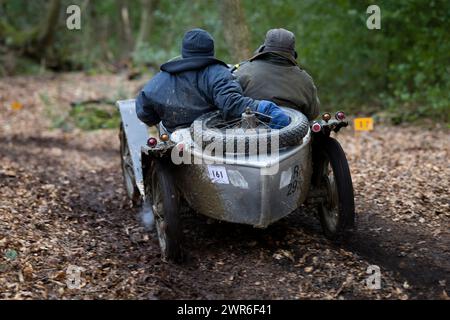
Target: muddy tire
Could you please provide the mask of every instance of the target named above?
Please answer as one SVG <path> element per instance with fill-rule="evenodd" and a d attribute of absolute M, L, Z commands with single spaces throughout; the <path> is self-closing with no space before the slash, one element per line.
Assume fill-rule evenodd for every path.
<path fill-rule="evenodd" d="M 161 256 L 164 261 L 168 261 L 180 264 L 183 260 L 181 222 L 180 224 L 179 206 L 180 199 L 176 189 L 174 179 L 168 164 L 159 159 L 155 159 L 151 170 L 148 171 L 145 178 L 146 194 L 149 199 L 154 215 L 156 230 L 161 251 Z"/>
<path fill-rule="evenodd" d="M 319 181 L 319 185 L 327 190 L 327 198 L 318 206 L 319 218 L 323 231 L 326 237 L 331 240 L 340 240 L 351 235 L 355 227 L 355 216 L 354 193 L 350 171 L 345 154 L 340 144 L 333 138 L 327 137 L 319 141 L 321 142 L 315 146 L 321 149 L 319 153 L 320 161 L 318 169 L 321 174 L 318 177 Z"/>
<path fill-rule="evenodd" d="M 140 193 L 136 185 L 133 168 L 131 157 L 128 146 L 127 140 L 123 126 L 121 122 L 119 131 L 120 147 L 121 165 L 122 173 L 125 189 L 127 193 L 128 198 L 133 202 L 133 206 L 139 206 L 141 202 L 141 198 Z"/>
<path fill-rule="evenodd" d="M 202 136 L 202 148 L 209 146 L 214 142 L 222 143 L 223 152 L 227 151 L 227 147 L 235 152 L 244 151 L 248 154 L 251 146 L 257 146 L 254 150 L 259 152 L 259 148 L 258 141 L 264 142 L 264 150 L 270 150 L 271 146 L 271 139 L 274 135 L 279 137 L 279 148 L 300 145 L 307 134 L 309 130 L 309 122 L 304 114 L 296 110 L 289 108 L 282 108 L 286 113 L 290 117 L 291 121 L 289 125 L 279 130 L 256 130 L 254 134 L 240 130 L 235 130 L 231 133 L 215 128 L 215 124 L 223 120 L 220 111 L 216 111 L 208 113 L 198 118 L 191 126 L 191 136 L 195 140 Z"/>

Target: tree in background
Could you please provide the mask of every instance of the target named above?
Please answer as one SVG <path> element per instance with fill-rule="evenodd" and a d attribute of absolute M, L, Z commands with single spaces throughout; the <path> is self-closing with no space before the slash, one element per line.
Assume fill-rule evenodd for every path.
<path fill-rule="evenodd" d="M 312 75 L 318 88 L 323 108 L 330 110 L 340 107 L 367 114 L 388 112 L 396 122 L 415 120 L 422 117 L 438 118 L 446 122 L 450 121 L 448 93 L 450 89 L 450 66 L 449 62 L 450 42 L 448 27 L 450 23 L 450 0 L 406 0 L 402 1 L 380 0 L 376 3 L 381 7 L 381 30 L 368 30 L 366 26 L 366 9 L 373 2 L 369 0 L 218 0 L 214 1 L 196 0 L 128 0 L 32 0 L 0 0 L 0 74 L 22 73 L 28 69 L 39 70 L 44 66 L 57 70 L 85 70 L 116 71 L 131 67 L 145 73 L 157 71 L 160 64 L 179 54 L 182 36 L 189 28 L 198 27 L 208 30 L 216 39 L 216 55 L 224 61 L 235 63 L 247 58 L 261 44 L 268 29 L 282 27 L 290 30 L 296 34 L 300 65 Z M 72 4 L 80 5 L 82 14 L 82 30 L 69 31 L 65 26 L 65 8 Z"/>
<path fill-rule="evenodd" d="M 136 41 L 136 45 L 134 49 L 135 51 L 145 44 L 150 42 L 150 36 L 153 30 L 154 18 L 154 14 L 159 4 L 159 0 L 141 0 L 141 5 L 142 9 L 141 14 L 139 30 L 138 35 Z"/>
<path fill-rule="evenodd" d="M 250 42 L 250 37 L 248 28 L 246 23 L 245 14 L 240 0 L 218 0 L 221 19 L 223 27 L 223 31 L 226 43 L 230 51 L 231 56 L 234 62 L 239 62 L 249 58 L 251 53 L 249 48 Z"/>
<path fill-rule="evenodd" d="M 26 56 L 40 62 L 44 59 L 49 58 L 49 52 L 54 42 L 56 28 L 59 19 L 61 6 L 61 0 L 52 0 L 48 2 L 46 9 L 46 14 L 33 26 L 24 28 L 14 26 L 11 22 L 11 18 L 4 14 L 0 18 L 0 38 L 5 39 L 5 45 L 12 50 L 18 55 Z M 3 1 L 1 3 L 4 12 L 6 11 L 5 6 L 7 2 Z"/>
<path fill-rule="evenodd" d="M 118 0 L 119 17 L 120 25 L 119 31 L 121 36 L 121 59 L 127 62 L 130 58 L 131 50 L 134 46 L 134 40 L 131 22 L 130 19 L 129 6 L 129 2 L 126 0 Z"/>

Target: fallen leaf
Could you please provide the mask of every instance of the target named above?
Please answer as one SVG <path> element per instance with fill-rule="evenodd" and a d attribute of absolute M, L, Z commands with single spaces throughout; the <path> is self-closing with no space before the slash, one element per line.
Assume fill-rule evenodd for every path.
<path fill-rule="evenodd" d="M 17 101 L 13 101 L 11 104 L 11 109 L 14 111 L 18 111 L 22 109 L 23 108 L 23 104 L 21 104 L 21 103 Z"/>
<path fill-rule="evenodd" d="M 311 266 L 307 266 L 309 267 L 305 267 L 304 270 L 306 273 L 311 273 L 312 272 L 314 268 Z"/>

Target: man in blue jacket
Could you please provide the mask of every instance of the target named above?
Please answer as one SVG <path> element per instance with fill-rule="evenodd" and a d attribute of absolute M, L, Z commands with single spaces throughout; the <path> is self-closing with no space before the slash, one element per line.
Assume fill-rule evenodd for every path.
<path fill-rule="evenodd" d="M 226 64 L 214 57 L 214 40 L 209 33 L 201 29 L 192 29 L 185 34 L 182 43 L 182 58 L 162 64 L 160 72 L 151 79 L 144 87 L 139 94 L 136 101 L 136 110 L 138 118 L 149 126 L 155 125 L 161 122 L 165 128 L 171 132 L 178 128 L 188 126 L 202 114 L 220 109 L 225 120 L 240 117 L 247 107 L 254 111 L 262 113 L 272 117 L 270 127 L 278 129 L 289 124 L 290 119 L 277 105 L 269 101 L 259 101 L 243 96 L 242 89 L 231 73 Z"/>

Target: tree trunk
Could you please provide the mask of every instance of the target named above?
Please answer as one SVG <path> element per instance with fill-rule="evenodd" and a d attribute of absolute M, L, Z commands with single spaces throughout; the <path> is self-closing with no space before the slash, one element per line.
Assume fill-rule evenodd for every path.
<path fill-rule="evenodd" d="M 128 6 L 128 1 L 124 0 L 119 0 L 119 9 L 121 26 L 122 44 L 122 51 L 121 53 L 122 59 L 128 61 L 130 57 L 132 51 L 134 40 L 133 41 L 132 26 L 130 20 L 130 16 Z"/>
<path fill-rule="evenodd" d="M 39 28 L 37 35 L 37 49 L 40 50 L 45 51 L 53 42 L 55 30 L 58 22 L 61 4 L 61 0 L 51 0 L 51 1 L 48 7 L 46 19 L 42 22 Z"/>
<path fill-rule="evenodd" d="M 158 6 L 160 0 L 141 0 L 142 12 L 141 11 L 140 27 L 138 36 L 136 42 L 135 50 L 139 49 L 139 47 L 148 42 L 151 35 L 154 19 L 154 13 Z"/>
<path fill-rule="evenodd" d="M 221 18 L 224 31 L 224 37 L 230 53 L 233 59 L 236 63 L 249 58 L 251 52 L 249 48 L 250 42 L 250 38 L 243 8 L 240 0 L 218 0 Z"/>

